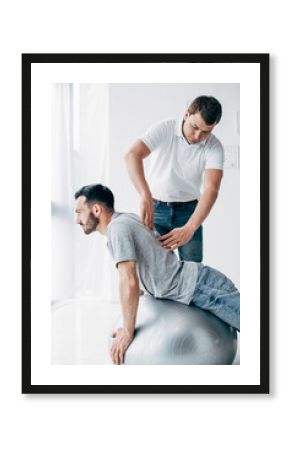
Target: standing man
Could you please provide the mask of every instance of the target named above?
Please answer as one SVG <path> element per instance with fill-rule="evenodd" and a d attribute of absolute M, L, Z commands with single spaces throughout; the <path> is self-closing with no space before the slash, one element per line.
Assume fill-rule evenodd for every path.
<path fill-rule="evenodd" d="M 217 198 L 223 174 L 224 151 L 221 143 L 212 133 L 215 126 L 219 123 L 222 113 L 222 106 L 214 97 L 200 96 L 194 100 L 184 114 L 181 120 L 172 119 L 164 120 L 150 127 L 148 131 L 136 141 L 125 157 L 127 168 L 131 179 L 141 197 L 141 221 L 149 228 L 155 227 L 160 235 L 159 240 L 164 248 L 173 250 L 177 249 L 181 260 L 201 262 L 203 253 L 202 224 L 210 212 Z M 143 161 L 149 155 L 151 163 L 148 184 L 145 178 Z"/>

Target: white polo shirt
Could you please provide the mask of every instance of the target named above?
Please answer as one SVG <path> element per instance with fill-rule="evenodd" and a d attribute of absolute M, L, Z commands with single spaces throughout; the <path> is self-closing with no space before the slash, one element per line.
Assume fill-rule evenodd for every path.
<path fill-rule="evenodd" d="M 171 202 L 176 201 L 184 202 L 200 198 L 200 194 L 202 183 L 202 177 L 205 169 L 218 169 L 223 170 L 224 156 L 224 151 L 221 142 L 211 133 L 204 142 L 196 144 L 189 144 L 182 134 L 182 126 L 183 120 L 171 119 L 167 119 L 151 126 L 143 135 L 139 137 L 152 152 L 149 157 L 150 163 L 148 178 L 148 182 L 153 198 L 163 201 Z"/>

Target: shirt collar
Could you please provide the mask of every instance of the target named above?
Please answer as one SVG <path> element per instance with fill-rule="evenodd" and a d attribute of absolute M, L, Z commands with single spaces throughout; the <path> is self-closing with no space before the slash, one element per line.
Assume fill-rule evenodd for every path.
<path fill-rule="evenodd" d="M 122 213 L 120 213 L 116 211 L 114 211 L 113 215 L 112 213 L 111 219 L 107 226 L 107 229 L 106 234 L 108 234 L 108 231 L 113 220 L 114 220 Z"/>
<path fill-rule="evenodd" d="M 181 137 L 184 139 L 184 137 L 182 131 L 183 120 L 184 120 L 182 116 L 181 118 L 180 118 L 176 120 L 175 133 L 176 136 Z"/>
<path fill-rule="evenodd" d="M 112 213 L 111 221 L 117 218 L 121 213 L 116 211 L 114 211 L 113 215 Z"/>
<path fill-rule="evenodd" d="M 203 141 L 197 144 L 189 144 L 183 134 L 182 129 L 184 118 L 182 117 L 176 120 L 175 132 L 175 136 L 180 137 L 186 142 L 188 146 L 192 146 L 192 147 L 196 146 L 205 145 L 211 134 Z"/>

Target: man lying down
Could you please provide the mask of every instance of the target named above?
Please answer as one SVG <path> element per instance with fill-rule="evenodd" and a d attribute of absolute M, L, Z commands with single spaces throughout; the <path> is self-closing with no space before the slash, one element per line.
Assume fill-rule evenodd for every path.
<path fill-rule="evenodd" d="M 139 280 L 146 292 L 158 299 L 167 299 L 198 307 L 208 311 L 239 331 L 240 327 L 240 293 L 231 280 L 217 270 L 197 262 L 180 261 L 172 250 L 163 248 L 155 233 L 140 222 L 140 218 L 136 214 L 120 213 L 114 210 L 114 196 L 109 188 L 100 184 L 94 184 L 83 187 L 75 193 L 76 205 L 76 222 L 82 227 L 85 235 L 97 231 L 108 237 L 107 246 L 115 262 L 119 275 L 119 289 L 123 321 L 123 326 L 113 333 L 114 340 L 111 350 L 111 357 L 114 364 L 122 364 L 126 350 L 134 338 L 134 334 L 139 298 Z"/>

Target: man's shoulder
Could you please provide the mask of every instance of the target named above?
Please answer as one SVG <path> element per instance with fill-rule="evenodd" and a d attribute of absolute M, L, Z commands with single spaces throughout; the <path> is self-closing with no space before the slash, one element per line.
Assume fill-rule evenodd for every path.
<path fill-rule="evenodd" d="M 114 213 L 113 217 L 110 223 L 109 222 L 108 228 L 109 234 L 113 232 L 119 231 L 130 230 L 141 224 L 140 219 L 136 214 L 132 213 Z"/>
<path fill-rule="evenodd" d="M 176 120 L 171 118 L 166 118 L 168 119 L 163 119 L 151 124 L 144 134 L 139 137 L 140 140 L 143 141 L 150 151 L 155 151 L 153 150 L 159 149 L 165 146 L 166 147 L 171 140 L 175 133 L 176 125 Z"/>
<path fill-rule="evenodd" d="M 162 122 L 163 122 L 169 126 L 175 126 L 179 121 L 178 119 L 171 117 L 169 117 L 162 120 Z"/>
<path fill-rule="evenodd" d="M 163 126 L 169 131 L 173 133 L 174 133 L 177 128 L 179 124 L 180 120 L 175 118 L 169 117 L 171 118 L 167 118 L 162 121 Z"/>
<path fill-rule="evenodd" d="M 218 149 L 219 147 L 222 151 L 223 147 L 223 146 L 221 142 L 214 134 L 210 134 L 206 142 L 206 147 L 209 148 L 213 148 L 213 147 Z"/>
<path fill-rule="evenodd" d="M 177 125 L 178 121 L 177 119 L 170 117 L 158 121 L 153 124 L 152 127 L 155 128 L 159 128 L 164 131 L 174 131 Z"/>

